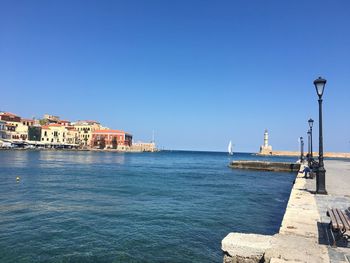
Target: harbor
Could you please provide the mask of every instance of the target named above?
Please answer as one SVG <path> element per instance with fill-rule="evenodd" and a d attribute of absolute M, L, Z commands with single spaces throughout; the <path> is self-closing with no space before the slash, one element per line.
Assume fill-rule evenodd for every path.
<path fill-rule="evenodd" d="M 95 1 L 6 1 L 1 1 L 0 30 L 1 41 L 0 50 L 0 263 L 350 263 L 350 153 L 349 90 L 350 56 L 349 47 L 350 1 L 286 1 L 274 0 L 202 1 L 198 0 L 178 1 Z"/>
<path fill-rule="evenodd" d="M 228 158 L 227 153 L 186 151 L 163 151 L 145 154 L 140 152 L 131 154 L 103 151 L 72 151 L 50 150 L 30 151 L 0 151 L 0 191 L 7 194 L 0 201 L 0 254 L 1 262 L 37 262 L 44 261 L 53 262 L 57 258 L 64 262 L 92 262 L 96 263 L 117 262 L 222 262 L 221 240 L 230 232 L 252 232 L 269 235 L 276 233 L 282 220 L 294 178 L 294 173 L 260 171 L 233 169 L 227 167 Z M 260 160 L 264 158 L 250 154 L 235 152 L 233 158 Z M 246 218 L 247 211 L 254 211 L 254 217 Z M 259 191 L 253 188 L 254 183 L 260 185 Z M 293 157 L 284 160 L 292 162 Z"/>

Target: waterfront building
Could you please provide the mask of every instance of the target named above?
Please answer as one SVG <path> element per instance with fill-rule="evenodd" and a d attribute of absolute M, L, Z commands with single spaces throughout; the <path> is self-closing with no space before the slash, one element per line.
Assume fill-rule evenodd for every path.
<path fill-rule="evenodd" d="M 83 121 L 79 121 L 74 123 L 72 123 L 72 125 L 78 133 L 79 144 L 82 146 L 87 147 L 91 145 L 92 135 L 93 132 L 100 129 L 101 126 L 99 122 L 95 121 L 87 120 Z"/>
<path fill-rule="evenodd" d="M 52 123 L 52 124 L 42 126 L 41 137 L 41 142 L 48 144 L 54 145 L 59 144 L 65 144 L 66 142 L 66 136 L 67 132 L 66 127 L 56 123 Z"/>
<path fill-rule="evenodd" d="M 260 151 L 259 153 L 263 155 L 271 155 L 272 153 L 272 146 L 268 144 L 268 139 L 269 139 L 268 135 L 268 131 L 269 130 L 265 129 L 264 136 L 264 144 L 260 147 Z"/>
<path fill-rule="evenodd" d="M 76 147 L 78 146 L 86 148 L 91 147 L 124 150 L 129 150 L 132 145 L 132 135 L 123 131 L 117 130 L 112 130 L 106 127 L 101 126 L 99 122 L 90 120 L 79 121 L 72 123 L 67 120 L 60 120 L 59 116 L 45 114 L 43 119 L 39 120 L 22 118 L 15 114 L 8 112 L 0 112 L 0 137 L 13 143 L 25 143 L 24 141 L 31 145 L 41 145 L 51 147 Z M 150 147 L 144 145 L 139 149 L 143 150 Z"/>
<path fill-rule="evenodd" d="M 132 135 L 123 131 L 119 130 L 116 130 L 106 129 L 104 130 L 96 130 L 92 132 L 91 146 L 92 148 L 105 149 L 105 148 L 110 149 L 115 149 L 124 151 L 125 150 L 129 150 L 132 145 Z"/>
<path fill-rule="evenodd" d="M 6 122 L 5 127 L 5 138 L 9 140 L 14 140 L 16 141 L 20 140 L 22 141 L 27 139 L 28 135 L 28 126 L 24 126 L 21 122 Z"/>
<path fill-rule="evenodd" d="M 28 127 L 27 125 L 23 125 L 21 121 L 16 127 L 15 131 L 18 138 L 17 139 L 19 138 L 19 140 L 27 140 L 28 136 Z"/>
<path fill-rule="evenodd" d="M 6 139 L 6 122 L 1 120 L 0 121 L 0 140 L 2 139 Z"/>
<path fill-rule="evenodd" d="M 28 133 L 28 126 L 22 124 L 21 119 L 21 117 L 15 114 L 8 112 L 1 112 L 0 115 L 0 120 L 6 122 L 5 127 L 5 134 L 2 136 L 6 138 L 5 139 L 11 140 L 22 141 L 27 139 Z"/>
<path fill-rule="evenodd" d="M 41 130 L 42 130 L 41 126 L 29 126 L 28 129 L 28 139 L 29 141 L 33 141 L 36 142 L 41 141 Z"/>
<path fill-rule="evenodd" d="M 158 151 L 158 150 L 155 143 L 153 142 L 148 143 L 142 142 L 136 142 L 138 143 L 133 143 L 131 149 L 132 151 L 143 152 L 153 152 Z"/>
<path fill-rule="evenodd" d="M 78 145 L 79 143 L 79 132 L 74 128 L 76 127 L 70 126 L 65 126 L 66 132 L 66 143 L 69 144 L 74 145 Z"/>

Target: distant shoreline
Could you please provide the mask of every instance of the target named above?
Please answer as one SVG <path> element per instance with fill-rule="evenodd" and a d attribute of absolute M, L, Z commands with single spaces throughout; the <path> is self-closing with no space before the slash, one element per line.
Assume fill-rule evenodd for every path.
<path fill-rule="evenodd" d="M 80 151 L 103 152 L 114 152 L 125 153 L 125 152 L 129 153 L 151 152 L 151 151 L 127 150 L 105 149 L 76 149 L 60 148 L 56 149 L 50 148 L 40 148 L 34 149 L 26 148 L 28 149 L 22 148 L 0 148 L 0 150 L 9 151 L 15 150 L 18 151 L 42 151 L 40 150 L 47 151 Z M 269 154 L 265 154 L 250 152 L 238 152 L 234 153 L 232 157 L 236 154 L 249 154 L 259 156 L 273 156 L 300 157 L 300 152 L 292 151 L 274 151 Z M 334 152 L 328 152 L 324 153 L 324 158 L 339 158 L 350 159 L 350 153 Z M 207 151 L 199 150 L 201 151 L 191 150 L 162 150 L 158 149 L 152 152 L 168 151 L 169 152 L 191 152 L 214 153 L 218 153 L 227 154 L 223 151 Z M 318 157 L 318 153 L 314 152 L 312 157 L 317 158 Z M 304 155 L 306 158 L 306 153 Z"/>
<path fill-rule="evenodd" d="M 269 154 L 265 154 L 257 153 L 257 155 L 262 156 L 294 156 L 298 157 L 300 156 L 300 152 L 290 151 L 273 151 Z M 332 152 L 327 152 L 323 154 L 325 158 L 350 158 L 350 153 Z M 313 152 L 313 157 L 318 157 L 318 152 Z M 304 153 L 305 158 L 306 156 L 306 154 L 308 153 Z"/>
<path fill-rule="evenodd" d="M 75 152 L 106 152 L 125 153 L 136 153 L 155 152 L 160 152 L 161 150 L 148 151 L 146 150 L 143 151 L 139 150 L 127 150 L 107 149 L 88 149 L 68 148 L 22 148 L 0 148 L 0 151 L 65 151 L 69 152 L 69 151 L 73 152 L 77 151 Z"/>

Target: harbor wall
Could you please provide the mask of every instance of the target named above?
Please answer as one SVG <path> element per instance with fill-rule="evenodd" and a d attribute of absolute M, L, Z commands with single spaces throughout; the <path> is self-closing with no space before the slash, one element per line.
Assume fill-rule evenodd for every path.
<path fill-rule="evenodd" d="M 239 169 L 249 169 L 266 171 L 291 172 L 298 172 L 300 168 L 300 164 L 296 163 L 276 162 L 255 161 L 232 161 L 229 165 L 229 167 Z"/>
<path fill-rule="evenodd" d="M 226 263 L 272 263 L 293 262 L 316 263 L 324 263 L 329 262 L 329 256 L 326 246 L 320 246 L 318 242 L 318 228 L 317 224 L 320 220 L 320 215 L 317 208 L 315 197 L 313 194 L 306 190 L 306 180 L 301 172 L 305 166 L 301 165 L 292 189 L 284 216 L 278 233 L 274 235 L 265 235 L 246 233 L 230 233 L 222 240 L 223 262 Z"/>
<path fill-rule="evenodd" d="M 266 154 L 262 153 L 257 153 L 257 155 L 266 156 L 291 156 L 300 157 L 300 151 L 273 151 L 271 152 Z M 326 152 L 325 154 L 324 152 L 324 157 L 329 158 L 350 158 L 350 153 L 344 152 L 343 153 L 339 152 Z M 318 157 L 318 152 L 313 152 L 313 157 Z M 305 152 L 304 156 L 306 154 Z"/>

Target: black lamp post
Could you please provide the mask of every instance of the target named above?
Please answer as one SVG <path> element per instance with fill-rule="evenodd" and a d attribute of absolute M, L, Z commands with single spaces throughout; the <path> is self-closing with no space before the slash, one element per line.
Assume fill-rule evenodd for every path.
<path fill-rule="evenodd" d="M 312 131 L 314 120 L 310 118 L 308 121 L 309 126 L 310 130 L 309 128 L 310 136 L 310 158 L 312 161 L 313 157 L 313 144 Z"/>
<path fill-rule="evenodd" d="M 308 152 L 307 157 L 308 165 L 310 168 L 311 160 L 311 152 L 310 154 L 311 150 L 311 133 L 310 128 L 307 133 L 308 137 Z"/>
<path fill-rule="evenodd" d="M 303 137 L 300 137 L 300 152 L 301 150 L 300 157 L 300 163 L 303 163 L 304 159 L 304 146 Z"/>
<path fill-rule="evenodd" d="M 327 194 L 325 182 L 325 177 L 326 171 L 324 167 L 323 156 L 323 142 L 322 121 L 322 96 L 324 91 L 325 85 L 327 81 L 320 77 L 314 81 L 314 83 L 318 97 L 320 98 L 318 99 L 319 105 L 319 162 L 316 174 L 316 193 L 319 194 Z"/>

